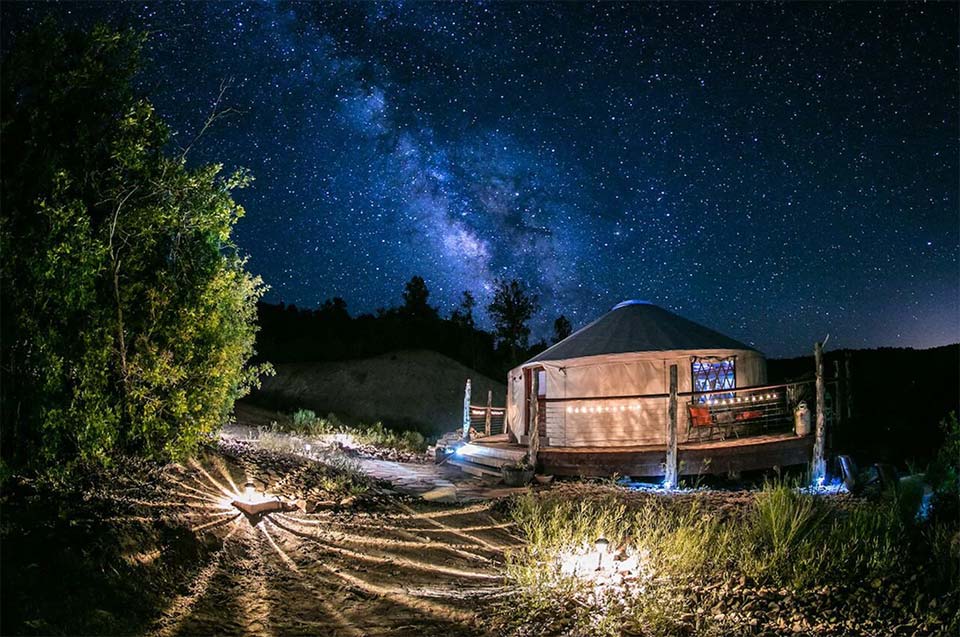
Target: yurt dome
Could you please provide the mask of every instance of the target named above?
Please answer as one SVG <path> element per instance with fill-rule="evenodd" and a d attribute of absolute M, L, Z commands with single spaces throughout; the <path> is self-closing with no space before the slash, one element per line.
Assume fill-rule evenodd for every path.
<path fill-rule="evenodd" d="M 531 359 L 524 364 L 602 355 L 641 352 L 660 352 L 682 350 L 757 350 L 745 344 L 646 301 L 630 300 L 619 303 L 598 319 Z"/>

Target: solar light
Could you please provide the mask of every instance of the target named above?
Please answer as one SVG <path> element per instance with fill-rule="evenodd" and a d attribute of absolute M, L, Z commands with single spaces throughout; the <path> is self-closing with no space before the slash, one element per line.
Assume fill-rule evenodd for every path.
<path fill-rule="evenodd" d="M 248 481 L 244 487 L 244 495 L 247 500 L 252 501 L 256 494 L 255 486 L 252 481 Z"/>
<path fill-rule="evenodd" d="M 607 552 L 609 543 L 607 539 L 600 537 L 595 542 L 595 547 L 598 553 L 598 558 L 597 571 L 601 570 L 602 565 L 603 557 Z"/>

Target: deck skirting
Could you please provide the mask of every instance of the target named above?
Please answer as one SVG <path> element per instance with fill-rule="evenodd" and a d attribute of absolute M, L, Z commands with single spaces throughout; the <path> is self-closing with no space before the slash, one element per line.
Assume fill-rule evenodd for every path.
<path fill-rule="evenodd" d="M 780 434 L 710 442 L 680 444 L 678 450 L 678 470 L 680 475 L 718 475 L 746 471 L 800 465 L 810 462 L 814 442 L 812 435 Z M 616 474 L 635 477 L 656 477 L 664 475 L 666 445 L 646 445 L 626 447 L 541 447 L 538 456 L 538 471 L 550 475 L 594 477 L 606 477 Z M 486 441 L 479 439 L 474 445 L 516 449 L 525 449 L 522 445 L 509 444 L 502 439 Z"/>

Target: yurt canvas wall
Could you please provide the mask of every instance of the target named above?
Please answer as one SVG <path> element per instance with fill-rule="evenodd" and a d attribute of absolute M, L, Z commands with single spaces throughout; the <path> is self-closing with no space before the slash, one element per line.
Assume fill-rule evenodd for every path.
<path fill-rule="evenodd" d="M 516 438 L 524 433 L 525 386 L 523 370 L 541 368 L 545 371 L 546 399 L 593 398 L 602 400 L 546 402 L 546 440 L 541 441 L 544 446 L 625 446 L 666 444 L 668 398 L 608 399 L 617 396 L 669 393 L 669 367 L 676 363 L 678 370 L 678 392 L 692 392 L 692 363 L 695 358 L 734 358 L 737 388 L 766 384 L 766 364 L 762 354 L 754 350 L 725 350 L 711 349 L 610 354 L 573 359 L 530 362 L 511 370 L 508 380 L 507 425 Z M 677 417 L 685 422 L 688 397 L 680 397 Z"/>

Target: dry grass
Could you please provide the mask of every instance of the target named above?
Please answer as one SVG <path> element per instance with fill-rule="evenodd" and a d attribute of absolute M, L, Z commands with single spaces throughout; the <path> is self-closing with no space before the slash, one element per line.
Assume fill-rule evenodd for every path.
<path fill-rule="evenodd" d="M 957 619 L 943 604 L 957 606 L 958 576 L 956 548 L 949 544 L 958 531 L 957 522 L 915 522 L 908 494 L 890 494 L 877 502 L 848 502 L 843 506 L 785 484 L 770 484 L 754 495 L 753 502 L 736 515 L 718 514 L 701 506 L 695 498 L 674 499 L 653 495 L 641 499 L 612 487 L 591 497 L 570 498 L 564 494 L 527 494 L 516 499 L 510 512 L 527 544 L 509 557 L 508 574 L 523 592 L 524 602 L 502 607 L 501 617 L 511 632 L 536 634 L 616 635 L 623 626 L 646 635 L 671 634 L 692 630 L 698 634 L 723 633 L 726 628 L 712 622 L 709 615 L 692 617 L 691 609 L 704 606 L 703 590 L 735 583 L 745 589 L 775 589 L 798 598 L 817 591 L 871 587 L 879 594 L 914 575 L 917 621 L 948 626 Z M 600 537 L 607 539 L 616 552 L 644 554 L 644 565 L 628 578 L 598 585 L 593 576 L 571 576 L 562 566 L 572 550 L 589 550 Z M 923 600 L 939 597 L 941 607 L 931 615 Z"/>

